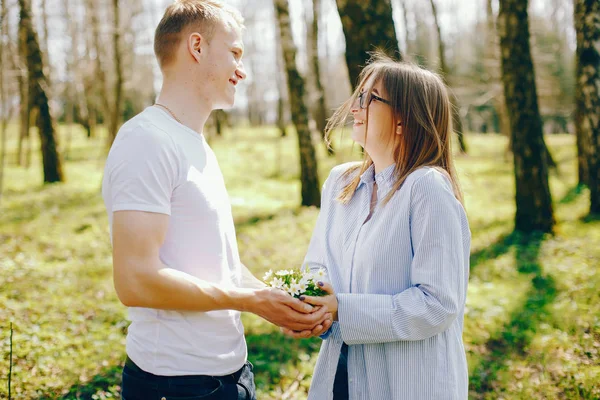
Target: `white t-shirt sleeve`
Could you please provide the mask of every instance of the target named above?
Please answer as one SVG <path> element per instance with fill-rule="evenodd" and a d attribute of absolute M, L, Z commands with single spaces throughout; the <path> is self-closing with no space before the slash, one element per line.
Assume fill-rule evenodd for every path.
<path fill-rule="evenodd" d="M 108 182 L 110 186 L 110 200 L 112 204 L 112 211 L 132 210 L 159 213 L 171 215 L 171 197 L 177 181 L 177 157 L 175 145 L 165 132 L 146 130 L 139 126 L 131 131 L 127 132 L 111 150 L 107 161 L 108 165 Z"/>

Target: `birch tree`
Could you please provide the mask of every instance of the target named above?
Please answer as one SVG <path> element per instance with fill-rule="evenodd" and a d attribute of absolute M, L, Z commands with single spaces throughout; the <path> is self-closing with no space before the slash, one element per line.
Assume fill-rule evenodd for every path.
<path fill-rule="evenodd" d="M 316 156 L 308 124 L 308 110 L 304 101 L 305 83 L 296 66 L 296 47 L 293 40 L 288 4 L 288 0 L 275 0 L 275 6 L 281 39 L 281 43 L 289 89 L 292 117 L 297 132 L 300 154 L 302 206 L 320 206 L 320 189 Z"/>

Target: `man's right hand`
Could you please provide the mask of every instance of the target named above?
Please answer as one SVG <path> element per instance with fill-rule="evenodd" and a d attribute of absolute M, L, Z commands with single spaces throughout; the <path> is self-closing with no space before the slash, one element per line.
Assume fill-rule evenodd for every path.
<path fill-rule="evenodd" d="M 295 331 L 311 331 L 326 320 L 332 320 L 331 312 L 325 307 L 314 307 L 291 296 L 280 289 L 270 288 L 255 290 L 255 295 L 249 303 L 246 310 L 255 314 L 280 327 Z"/>

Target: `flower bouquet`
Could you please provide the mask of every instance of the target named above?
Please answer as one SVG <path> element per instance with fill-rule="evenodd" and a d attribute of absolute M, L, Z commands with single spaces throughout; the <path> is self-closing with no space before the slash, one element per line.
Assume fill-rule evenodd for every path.
<path fill-rule="evenodd" d="M 271 269 L 265 275 L 263 279 L 270 287 L 277 288 L 285 291 L 293 297 L 298 298 L 303 295 L 310 296 L 325 296 L 329 294 L 318 286 L 318 282 L 328 278 L 325 269 L 321 268 L 313 273 L 307 268 L 301 269 L 281 270 L 274 273 Z"/>

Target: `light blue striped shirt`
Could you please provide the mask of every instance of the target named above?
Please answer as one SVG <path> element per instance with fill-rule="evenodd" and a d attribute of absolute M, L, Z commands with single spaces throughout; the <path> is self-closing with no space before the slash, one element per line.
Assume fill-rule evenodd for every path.
<path fill-rule="evenodd" d="M 305 260 L 312 268 L 325 267 L 338 298 L 338 320 L 324 336 L 309 392 L 308 400 L 324 400 L 333 398 L 332 390 L 342 343 L 349 344 L 348 359 L 349 394 L 351 400 L 433 400 L 463 400 L 468 398 L 468 370 L 462 339 L 464 311 L 469 273 L 470 231 L 464 209 L 454 195 L 450 181 L 435 168 L 423 167 L 412 173 L 385 206 L 382 201 L 393 187 L 394 164 L 375 175 L 373 165 L 361 176 L 361 181 L 350 203 L 345 206 L 336 200 L 341 188 L 351 179 L 341 177 L 351 164 L 334 167 L 323 187 L 322 206 Z M 369 206 L 376 181 L 378 203 L 370 219 L 363 224 L 369 214 Z"/>

